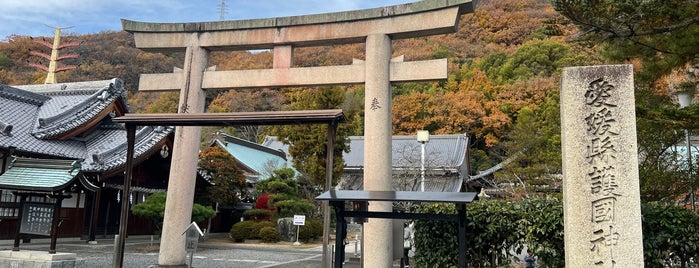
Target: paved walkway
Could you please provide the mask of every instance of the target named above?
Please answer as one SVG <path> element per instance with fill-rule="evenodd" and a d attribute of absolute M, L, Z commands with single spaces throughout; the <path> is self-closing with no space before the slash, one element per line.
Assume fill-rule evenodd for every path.
<path fill-rule="evenodd" d="M 193 260 L 193 267 L 205 267 L 209 268 L 224 267 L 246 267 L 304 268 L 321 267 L 322 244 L 303 244 L 295 247 L 292 242 L 281 242 L 273 244 L 257 243 L 231 243 L 228 239 L 226 234 L 213 234 L 209 239 L 200 241 Z M 86 259 L 86 267 L 111 267 L 114 248 L 114 238 L 97 239 L 96 244 L 89 244 L 85 241 L 75 238 L 62 238 L 57 241 L 57 252 L 77 253 L 79 259 Z M 159 239 L 148 236 L 130 236 L 125 243 L 124 268 L 145 268 L 157 262 L 158 247 Z M 358 258 L 361 251 L 358 247 L 358 243 L 351 242 L 345 249 L 347 261 L 343 267 L 354 268 L 361 267 Z M 32 239 L 30 244 L 20 244 L 20 250 L 48 251 L 50 239 Z M 0 250 L 11 250 L 14 240 L 0 240 Z M 399 267 L 399 261 L 395 261 L 394 267 Z"/>

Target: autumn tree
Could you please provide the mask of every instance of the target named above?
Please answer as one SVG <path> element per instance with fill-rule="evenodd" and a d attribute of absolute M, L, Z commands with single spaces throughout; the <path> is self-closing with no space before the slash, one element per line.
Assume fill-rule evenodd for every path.
<path fill-rule="evenodd" d="M 210 181 L 214 184 L 209 189 L 210 198 L 212 202 L 229 205 L 237 203 L 240 198 L 246 196 L 246 183 L 245 178 L 241 171 L 235 165 L 235 159 L 226 151 L 219 146 L 213 145 L 203 150 L 199 156 L 199 169 L 205 171 Z"/>

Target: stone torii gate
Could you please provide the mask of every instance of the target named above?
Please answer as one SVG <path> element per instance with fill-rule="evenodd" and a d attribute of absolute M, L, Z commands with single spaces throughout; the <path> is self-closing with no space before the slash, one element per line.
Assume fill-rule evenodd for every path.
<path fill-rule="evenodd" d="M 205 90 L 243 88 L 313 86 L 344 84 L 365 84 L 365 146 L 372 149 L 365 151 L 364 190 L 377 191 L 391 190 L 391 138 L 392 132 L 391 115 L 391 82 L 425 81 L 447 78 L 447 59 L 409 62 L 391 60 L 392 40 L 456 32 L 460 15 L 474 11 L 475 0 L 425 0 L 420 2 L 363 10 L 278 18 L 229 21 L 179 23 L 151 23 L 122 20 L 123 29 L 134 34 L 136 47 L 151 52 L 185 52 L 184 68 L 168 74 L 141 74 L 138 90 L 151 91 L 180 90 L 179 113 L 199 113 L 205 111 Z M 177 127 L 170 176 L 161 245 L 158 262 L 160 266 L 181 266 L 185 264 L 185 238 L 180 235 L 189 223 L 193 198 L 200 131 L 200 127 Z M 365 60 L 347 66 L 293 67 L 293 48 L 300 47 L 358 43 L 366 43 Z M 231 50 L 273 49 L 273 69 L 218 71 L 208 67 L 209 51 Z M 365 224 L 364 261 L 365 267 L 390 267 L 392 262 L 392 221 L 384 219 L 373 219 Z M 391 202 L 374 202 L 370 205 L 374 211 L 393 211 Z M 329 209 L 326 202 L 324 213 L 329 216 Z M 323 264 L 328 265 L 325 253 Z M 328 244 L 324 241 L 324 254 Z"/>

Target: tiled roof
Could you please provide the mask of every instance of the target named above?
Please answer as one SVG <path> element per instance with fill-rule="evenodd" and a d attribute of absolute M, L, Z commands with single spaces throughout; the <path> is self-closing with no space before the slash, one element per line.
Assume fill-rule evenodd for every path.
<path fill-rule="evenodd" d="M 426 174 L 424 186 L 426 192 L 456 192 L 460 191 L 464 179 L 455 174 L 451 176 L 430 176 L 430 174 Z M 406 177 L 396 176 L 396 173 L 392 182 L 392 190 L 401 191 L 420 191 L 420 178 L 418 172 L 412 175 L 414 176 Z M 363 174 L 354 174 L 350 173 L 343 175 L 340 181 L 336 186 L 335 189 L 340 190 L 363 190 Z"/>
<path fill-rule="evenodd" d="M 278 150 L 284 153 L 289 162 L 292 162 L 292 157 L 289 152 L 289 145 L 282 142 L 275 136 L 266 136 L 262 143 L 260 144 L 266 147 Z"/>
<path fill-rule="evenodd" d="M 429 141 L 425 147 L 425 165 L 434 168 L 453 168 L 461 166 L 467 161 L 466 156 L 468 145 L 468 138 L 464 135 L 430 135 Z M 394 168 L 416 167 L 420 167 L 421 163 L 421 144 L 417 142 L 415 136 L 392 136 L 392 164 Z M 342 154 L 347 168 L 364 167 L 364 136 L 350 136 L 350 152 Z"/>
<path fill-rule="evenodd" d="M 94 118 L 113 103 L 126 104 L 126 91 L 123 87 L 123 83 L 119 78 L 110 80 L 72 83 L 16 86 L 17 88 L 44 95 L 50 98 L 41 105 L 38 111 L 37 117 L 32 134 L 40 139 L 51 138 L 63 134 L 83 125 Z"/>
<path fill-rule="evenodd" d="M 425 166 L 426 172 L 425 191 L 436 191 L 447 192 L 460 191 L 463 182 L 468 179 L 468 135 L 430 135 L 429 141 L 425 147 Z M 393 186 L 394 190 L 414 191 L 419 189 L 419 177 L 421 165 L 421 144 L 417 142 L 415 136 L 392 136 L 392 142 Z M 337 189 L 344 189 L 359 190 L 363 189 L 364 143 L 364 136 L 350 136 L 350 152 L 342 154 L 345 166 L 341 180 L 337 185 Z M 268 147 L 288 152 L 288 145 L 281 143 L 274 135 L 265 138 L 262 144 Z"/>
<path fill-rule="evenodd" d="M 426 167 L 441 169 L 452 169 L 465 166 L 467 162 L 466 156 L 468 151 L 468 137 L 465 135 L 455 135 L 431 135 L 429 141 L 426 145 L 425 162 Z M 421 145 L 416 140 L 416 136 L 392 136 L 392 163 L 394 168 L 407 168 L 420 167 L 421 163 Z M 359 169 L 363 167 L 364 155 L 364 136 L 350 136 L 350 151 L 342 154 L 347 169 Z M 272 136 L 267 136 L 261 145 L 282 151 L 288 154 L 288 145 L 284 144 L 276 137 Z"/>
<path fill-rule="evenodd" d="M 85 141 L 86 147 L 86 152 L 83 163 L 83 170 L 90 172 L 104 172 L 125 166 L 127 145 L 126 142 L 126 131 L 124 127 L 118 124 L 113 124 L 109 125 L 102 125 L 98 131 L 92 135 Z M 149 151 L 155 146 L 159 144 L 168 135 L 174 131 L 174 127 L 139 127 L 136 132 L 136 141 L 134 155 L 136 159 Z"/>
<path fill-rule="evenodd" d="M 257 175 L 259 179 L 266 179 L 274 169 L 285 168 L 292 168 L 298 176 L 302 174 L 292 167 L 291 163 L 286 160 L 284 152 L 235 137 L 224 134 L 222 134 L 222 139 L 217 139 L 215 142 L 227 151 L 239 162 Z"/>
<path fill-rule="evenodd" d="M 0 175 L 0 188 L 5 189 L 47 192 L 55 192 L 65 188 L 83 176 L 78 161 L 70 160 L 53 160 L 33 159 L 15 158 L 4 174 Z"/>
<path fill-rule="evenodd" d="M 42 105 L 46 101 L 50 99 L 50 98 L 42 95 L 23 90 L 19 90 L 19 89 L 4 85 L 0 85 L 0 97 L 30 104 L 37 105 Z"/>
<path fill-rule="evenodd" d="M 103 118 L 95 117 L 100 114 L 104 116 L 111 109 L 121 109 L 126 112 L 125 100 L 126 92 L 120 79 L 112 79 L 100 81 L 41 85 L 18 86 L 14 87 L 0 85 L 0 148 L 14 148 L 17 155 L 29 155 L 33 157 L 71 159 L 82 160 L 82 171 L 101 173 L 125 166 L 126 154 L 126 132 L 123 126 L 112 121 L 110 114 Z M 166 136 L 174 131 L 174 127 L 139 127 L 136 136 L 135 158 L 152 150 L 154 146 L 162 142 Z M 97 127 L 90 133 L 82 133 L 78 136 L 60 140 L 52 137 L 72 131 L 92 120 L 100 120 Z M 38 122 L 43 121 L 43 125 Z"/>

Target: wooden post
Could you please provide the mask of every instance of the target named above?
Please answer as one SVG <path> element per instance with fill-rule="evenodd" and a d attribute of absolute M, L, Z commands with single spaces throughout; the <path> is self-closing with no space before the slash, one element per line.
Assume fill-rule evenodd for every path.
<path fill-rule="evenodd" d="M 60 218 L 60 212 L 62 201 L 64 197 L 65 196 L 58 194 L 60 195 L 53 195 L 56 200 L 55 204 L 54 205 L 51 229 L 50 247 L 48 253 L 51 254 L 55 254 L 56 252 L 56 242 L 58 235 L 58 230 Z"/>
<path fill-rule="evenodd" d="M 130 187 L 133 170 L 133 162 L 135 142 L 135 137 L 136 125 L 126 124 L 127 136 L 127 148 L 126 171 L 124 181 L 121 211 L 119 229 L 119 234 L 115 243 L 115 251 L 113 261 L 113 268 L 122 268 L 123 263 L 125 240 L 127 232 L 129 205 L 128 197 L 130 193 Z"/>
<path fill-rule="evenodd" d="M 458 262 L 460 268 L 467 268 L 467 261 L 466 254 L 467 250 L 466 237 L 466 204 L 457 204 L 458 210 L 458 230 L 459 238 L 458 236 L 459 250 L 459 264 Z"/>
<path fill-rule="evenodd" d="M 18 211 L 18 221 L 16 229 L 16 233 L 13 247 L 12 251 L 19 251 L 21 226 L 23 211 L 24 204 L 26 200 L 26 196 L 20 194 L 20 205 Z"/>
<path fill-rule="evenodd" d="M 328 125 L 327 135 L 326 162 L 326 183 L 324 191 L 328 191 L 332 188 L 333 170 L 334 146 L 338 123 L 339 122 L 335 121 Z M 330 220 L 330 209 L 328 201 L 322 201 L 323 207 L 323 244 L 322 267 L 330 267 L 330 263 L 328 251 L 329 240 Z"/>
<path fill-rule="evenodd" d="M 101 192 L 101 188 L 96 191 L 92 193 L 92 201 L 89 222 L 88 239 L 88 243 L 96 241 L 96 230 L 98 219 L 100 203 Z M 107 224 L 105 221 L 105 226 Z"/>
<path fill-rule="evenodd" d="M 344 221 L 344 202 L 336 202 L 333 204 L 336 214 L 336 226 L 335 249 L 335 258 L 334 268 L 341 268 L 343 264 L 342 263 L 343 256 L 344 252 L 342 243 L 345 235 L 344 230 L 342 222 Z M 328 200 L 324 202 L 329 202 Z"/>

